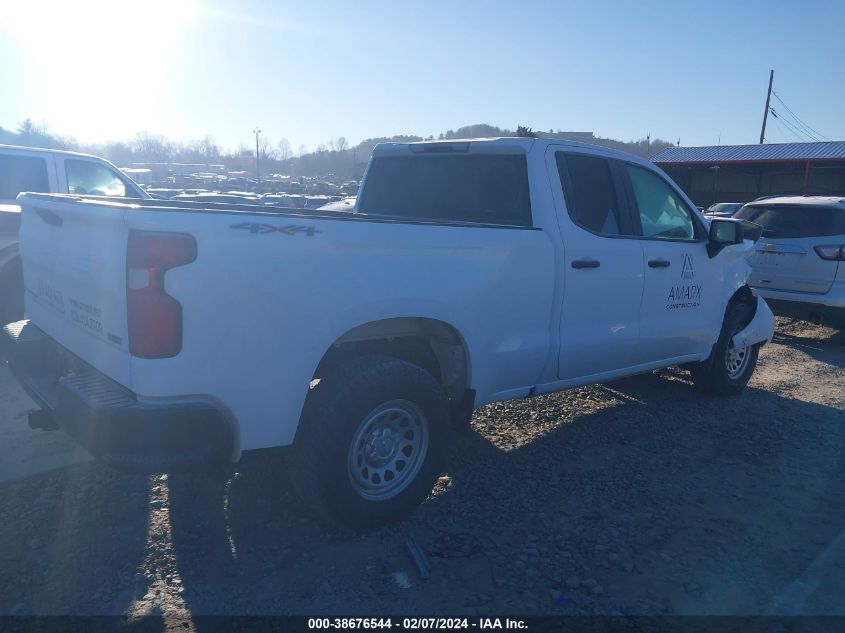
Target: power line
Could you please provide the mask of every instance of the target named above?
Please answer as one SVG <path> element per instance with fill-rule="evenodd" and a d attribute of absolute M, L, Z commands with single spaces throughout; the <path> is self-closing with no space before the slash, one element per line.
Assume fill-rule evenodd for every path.
<path fill-rule="evenodd" d="M 784 126 L 798 139 L 803 142 L 817 140 L 809 135 L 800 128 L 796 126 L 778 114 L 778 113 L 774 108 L 770 108 L 770 110 L 775 119 Z"/>
<path fill-rule="evenodd" d="M 796 138 L 801 141 L 805 141 L 806 139 L 799 137 L 795 132 L 788 129 L 781 121 L 776 115 L 775 117 L 775 122 L 779 128 L 784 134 L 785 136 L 787 132 L 792 134 Z M 788 137 L 785 142 L 793 142 Z"/>
<path fill-rule="evenodd" d="M 776 92 L 772 91 L 778 101 L 783 105 L 786 110 L 801 127 L 807 131 L 813 136 L 817 136 L 829 140 L 828 138 L 807 124 L 796 114 L 789 107 Z"/>
<path fill-rule="evenodd" d="M 811 131 L 808 129 L 793 117 L 793 121 L 788 121 L 782 116 L 782 121 L 789 123 L 796 129 L 808 137 L 813 141 L 821 141 L 821 139 Z"/>
<path fill-rule="evenodd" d="M 808 132 L 808 135 L 818 137 L 817 140 L 825 139 L 829 141 L 830 139 L 807 124 L 796 114 L 789 107 L 775 91 L 772 92 L 775 97 L 800 126 Z"/>

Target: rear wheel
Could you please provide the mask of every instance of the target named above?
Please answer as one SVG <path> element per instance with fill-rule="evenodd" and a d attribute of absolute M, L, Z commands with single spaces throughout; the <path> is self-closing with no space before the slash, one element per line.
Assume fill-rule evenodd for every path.
<path fill-rule="evenodd" d="M 759 344 L 738 348 L 734 344 L 732 340 L 735 334 L 742 330 L 754 316 L 754 305 L 744 301 L 734 301 L 728 306 L 720 335 L 707 360 L 700 363 L 692 363 L 688 368 L 695 384 L 701 390 L 719 395 L 734 395 L 740 392 L 747 384 L 756 367 L 759 350 Z"/>
<path fill-rule="evenodd" d="M 24 297 L 22 271 L 20 259 L 15 259 L 0 271 L 0 327 L 7 323 L 18 321 L 24 318 Z"/>
<path fill-rule="evenodd" d="M 288 463 L 291 482 L 303 501 L 324 518 L 355 528 L 368 528 L 398 519 L 410 513 L 430 493 L 441 465 L 448 439 L 449 417 L 448 401 L 442 388 L 432 375 L 416 365 L 392 357 L 370 356 L 346 362 L 321 380 L 309 394 L 294 447 Z"/>

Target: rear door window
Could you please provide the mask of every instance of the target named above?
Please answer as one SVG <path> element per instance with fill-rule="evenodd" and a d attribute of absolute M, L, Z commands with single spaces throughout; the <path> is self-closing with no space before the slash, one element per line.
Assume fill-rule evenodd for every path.
<path fill-rule="evenodd" d="M 750 206 L 746 205 L 734 217 L 748 220 L 762 226 L 764 236 L 775 238 L 797 238 L 845 235 L 845 205 L 840 209 L 828 207 L 816 207 L 804 205 Z"/>
<path fill-rule="evenodd" d="M 0 155 L 0 200 L 14 200 L 20 192 L 30 192 L 49 193 L 50 189 L 46 162 L 44 158 L 30 156 L 12 155 Z"/>
<path fill-rule="evenodd" d="M 574 153 L 556 152 L 555 156 L 568 213 L 574 223 L 594 233 L 610 236 L 631 235 L 632 231 L 626 216 L 622 213 L 609 161 L 605 158 Z"/>
<path fill-rule="evenodd" d="M 373 158 L 358 200 L 358 212 L 372 215 L 447 222 L 451 221 L 520 226 L 532 226 L 526 159 L 524 155 L 472 154 L 442 155 L 383 156 Z"/>

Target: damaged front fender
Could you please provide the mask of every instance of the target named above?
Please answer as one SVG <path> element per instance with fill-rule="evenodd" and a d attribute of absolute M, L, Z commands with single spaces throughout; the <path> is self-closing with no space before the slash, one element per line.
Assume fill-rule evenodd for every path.
<path fill-rule="evenodd" d="M 756 312 L 750 323 L 743 329 L 732 337 L 732 341 L 735 348 L 742 348 L 760 343 L 770 342 L 773 336 L 775 327 L 775 317 L 771 310 L 762 297 L 756 296 Z"/>

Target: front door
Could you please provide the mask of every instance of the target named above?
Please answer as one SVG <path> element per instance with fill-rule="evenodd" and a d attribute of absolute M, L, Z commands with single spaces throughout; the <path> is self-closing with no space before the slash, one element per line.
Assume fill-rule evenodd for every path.
<path fill-rule="evenodd" d="M 703 223 L 699 222 L 691 209 L 671 185 L 655 172 L 640 166 L 626 163 L 624 168 L 635 222 L 639 223 L 642 236 L 644 287 L 640 312 L 640 334 L 641 358 L 643 362 L 655 362 L 700 353 L 712 342 L 714 327 L 721 325 L 724 302 L 718 271 L 721 263 L 708 257 L 706 233 Z"/>

